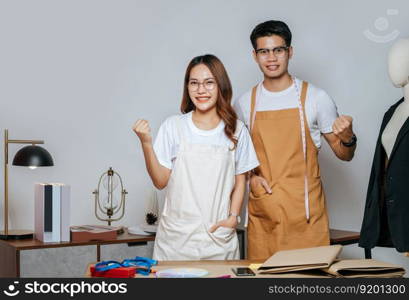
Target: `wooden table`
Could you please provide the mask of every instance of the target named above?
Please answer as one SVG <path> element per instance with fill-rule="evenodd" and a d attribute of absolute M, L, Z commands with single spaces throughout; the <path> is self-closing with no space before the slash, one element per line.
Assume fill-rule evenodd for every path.
<path fill-rule="evenodd" d="M 265 261 L 257 260 L 245 260 L 240 260 L 207 261 L 164 261 L 153 267 L 154 270 L 159 270 L 171 268 L 182 267 L 202 268 L 208 270 L 210 275 L 206 276 L 216 278 L 225 275 L 229 275 L 233 278 L 236 277 L 230 268 L 239 267 L 247 267 L 251 264 L 261 264 Z M 351 231 L 340 230 L 334 229 L 330 229 L 330 244 L 350 245 L 358 242 L 360 237 L 360 233 Z M 259 275 L 245 278 L 258 278 L 262 277 L 264 278 L 268 277 L 274 278 L 291 277 L 289 278 L 298 277 L 315 277 L 310 275 L 290 274 L 283 274 L 279 275 Z M 150 274 L 149 276 L 145 276 L 137 274 L 134 278 L 155 278 L 155 274 Z M 92 264 L 88 264 L 85 277 L 91 277 L 90 268 Z M 240 233 L 244 235 L 244 232 Z"/>
<path fill-rule="evenodd" d="M 359 232 L 347 231 L 344 230 L 330 229 L 330 243 L 331 245 L 336 244 L 347 245 L 354 244 L 359 242 L 360 234 Z"/>
<path fill-rule="evenodd" d="M 35 249 L 52 248 L 83 246 L 96 245 L 96 260 L 99 261 L 101 256 L 100 249 L 101 245 L 115 244 L 128 243 L 128 245 L 142 245 L 147 244 L 148 241 L 154 241 L 155 236 L 130 235 L 126 230 L 123 234 L 118 235 L 116 239 L 104 241 L 74 242 L 69 242 L 47 243 L 34 239 L 8 240 L 0 240 L 0 277 L 20 277 L 20 251 Z"/>
<path fill-rule="evenodd" d="M 251 264 L 260 264 L 264 261 L 256 260 L 202 260 L 200 261 L 167 261 L 159 262 L 157 266 L 153 266 L 152 269 L 157 271 L 165 269 L 174 268 L 196 268 L 205 269 L 210 273 L 205 277 L 214 278 L 226 275 L 230 275 L 232 278 L 236 277 L 231 269 L 237 267 L 247 267 Z M 155 278 L 155 274 L 152 273 L 148 276 L 144 276 L 139 274 L 135 275 L 135 278 Z M 91 277 L 90 268 L 93 264 L 89 264 L 86 270 L 85 277 Z"/>
<path fill-rule="evenodd" d="M 20 277 L 20 251 L 35 249 L 67 247 L 79 246 L 96 245 L 96 261 L 100 261 L 101 253 L 100 246 L 102 245 L 126 243 L 129 245 L 143 245 L 150 241 L 154 241 L 155 236 L 143 236 L 127 234 L 126 230 L 124 234 L 119 235 L 116 239 L 107 241 L 73 242 L 45 243 L 35 239 L 9 240 L 0 240 L 0 277 Z M 330 240 L 331 244 L 336 244 L 347 245 L 359 242 L 359 233 L 357 232 L 330 229 Z M 245 231 L 239 229 L 238 234 L 241 238 L 242 241 L 240 245 L 241 258 L 244 258 L 244 248 L 245 250 L 244 239 Z M 239 260 L 240 264 L 248 265 L 248 261 L 244 260 Z"/>
<path fill-rule="evenodd" d="M 278 274 L 259 274 L 255 270 L 256 276 L 237 276 L 233 273 L 232 268 L 243 267 L 248 267 L 252 264 L 261 264 L 265 261 L 257 260 L 209 260 L 203 261 L 167 261 L 159 262 L 158 265 L 152 267 L 153 270 L 157 271 L 176 268 L 195 268 L 204 269 L 209 272 L 206 278 L 250 278 L 248 279 L 257 278 L 328 278 L 329 276 L 315 272 L 310 272 L 306 271 L 302 272 L 293 272 Z M 147 276 L 136 274 L 134 278 L 150 278 L 155 279 L 156 277 L 155 273 L 152 273 Z M 85 277 L 92 277 L 91 275 L 90 268 L 92 264 L 88 264 L 86 270 Z"/>

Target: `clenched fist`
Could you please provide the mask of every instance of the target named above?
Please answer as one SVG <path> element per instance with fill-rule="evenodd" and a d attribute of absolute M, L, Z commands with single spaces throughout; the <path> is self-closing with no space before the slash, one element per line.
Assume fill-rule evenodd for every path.
<path fill-rule="evenodd" d="M 132 128 L 139 138 L 142 144 L 146 143 L 150 143 L 152 142 L 152 138 L 150 132 L 149 122 L 146 120 L 137 120 L 133 126 Z"/>
<path fill-rule="evenodd" d="M 346 143 L 350 142 L 354 133 L 353 134 L 352 126 L 352 122 L 353 120 L 351 116 L 342 115 L 336 119 L 332 127 L 333 131 L 334 134 L 340 138 L 342 142 Z"/>

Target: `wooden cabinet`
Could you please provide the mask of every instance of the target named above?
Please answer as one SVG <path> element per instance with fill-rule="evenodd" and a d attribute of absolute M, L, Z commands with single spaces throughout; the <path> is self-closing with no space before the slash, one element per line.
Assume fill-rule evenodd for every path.
<path fill-rule="evenodd" d="M 9 240 L 0 240 L 0 277 L 82 277 L 87 265 L 92 262 L 109 259 L 121 260 L 121 259 L 139 256 L 152 257 L 154 236 L 146 236 L 130 235 L 126 231 L 115 239 L 107 241 L 75 242 L 44 243 L 35 239 Z"/>

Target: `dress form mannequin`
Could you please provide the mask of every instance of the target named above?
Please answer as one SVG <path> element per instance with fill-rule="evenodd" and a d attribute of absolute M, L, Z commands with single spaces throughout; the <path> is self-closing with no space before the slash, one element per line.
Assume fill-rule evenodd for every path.
<path fill-rule="evenodd" d="M 382 144 L 389 159 L 398 134 L 402 126 L 409 116 L 409 39 L 399 39 L 392 47 L 389 53 L 388 63 L 390 79 L 395 87 L 402 88 L 405 100 L 397 107 L 391 119 L 388 123 L 382 135 Z"/>
<path fill-rule="evenodd" d="M 393 149 L 398 133 L 409 116 L 409 39 L 401 39 L 394 44 L 389 52 L 388 65 L 389 76 L 394 86 L 403 89 L 404 100 L 396 109 L 392 117 L 388 123 L 382 135 L 382 139 L 381 140 L 388 159 L 389 158 Z M 409 252 L 407 252 L 405 256 L 409 256 Z"/>
<path fill-rule="evenodd" d="M 408 182 L 409 174 L 408 160 L 409 156 L 409 38 L 398 40 L 390 49 L 388 65 L 390 78 L 395 87 L 402 88 L 404 97 L 391 106 L 385 113 L 381 124 L 380 133 L 377 140 L 368 188 L 364 216 L 361 229 L 359 246 L 365 248 L 365 258 L 371 258 L 371 249 L 378 246 L 394 248 L 399 252 L 406 253 L 409 249 L 409 218 L 407 214 L 409 207 L 408 195 L 409 191 L 409 186 Z"/>

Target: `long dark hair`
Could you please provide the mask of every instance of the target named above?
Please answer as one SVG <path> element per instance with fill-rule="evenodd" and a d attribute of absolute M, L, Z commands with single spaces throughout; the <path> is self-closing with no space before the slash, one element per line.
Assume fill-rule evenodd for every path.
<path fill-rule="evenodd" d="M 227 137 L 232 141 L 234 145 L 233 149 L 235 149 L 237 145 L 237 138 L 233 137 L 236 130 L 237 116 L 231 105 L 232 91 L 231 83 L 225 68 L 221 61 L 216 56 L 209 54 L 194 57 L 190 62 L 186 70 L 184 81 L 183 95 L 181 105 L 181 112 L 184 114 L 189 112 L 195 110 L 195 106 L 189 95 L 188 86 L 191 70 L 196 66 L 200 64 L 207 66 L 217 82 L 218 94 L 218 98 L 216 104 L 216 110 L 221 119 L 224 121 L 225 125 L 224 131 Z"/>

